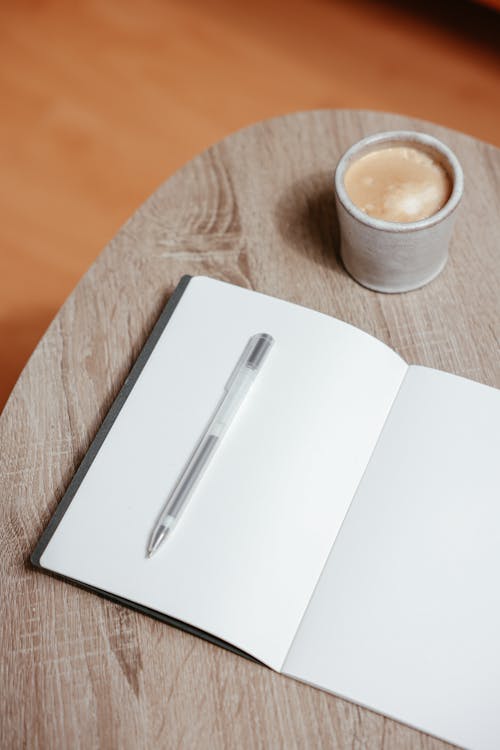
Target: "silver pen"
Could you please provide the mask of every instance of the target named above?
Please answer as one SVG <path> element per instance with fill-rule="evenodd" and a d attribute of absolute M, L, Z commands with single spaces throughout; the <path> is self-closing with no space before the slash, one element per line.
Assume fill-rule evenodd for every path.
<path fill-rule="evenodd" d="M 147 550 L 147 557 L 151 557 L 161 546 L 178 521 L 181 513 L 214 452 L 248 392 L 268 353 L 274 343 L 273 337 L 266 333 L 260 333 L 251 337 L 244 349 L 224 389 L 223 395 L 206 429 L 202 435 L 167 499 L 151 534 Z"/>

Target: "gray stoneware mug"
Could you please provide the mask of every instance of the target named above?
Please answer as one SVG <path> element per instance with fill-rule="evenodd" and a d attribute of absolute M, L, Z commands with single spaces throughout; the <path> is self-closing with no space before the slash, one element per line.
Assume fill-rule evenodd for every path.
<path fill-rule="evenodd" d="M 421 287 L 436 277 L 445 266 L 457 208 L 463 193 L 463 173 L 458 159 L 448 147 L 437 139 L 426 134 L 410 131 L 390 131 L 369 136 L 357 142 L 347 150 L 338 163 L 335 175 L 335 192 L 341 239 L 341 255 L 345 268 L 354 279 L 364 286 L 373 290 L 389 293 L 405 292 Z M 368 215 L 356 206 L 348 196 L 344 183 L 344 177 L 349 165 L 366 154 L 390 146 L 412 146 L 427 153 L 446 170 L 452 185 L 451 194 L 443 207 L 428 218 L 413 222 L 404 223 L 381 220 Z"/>

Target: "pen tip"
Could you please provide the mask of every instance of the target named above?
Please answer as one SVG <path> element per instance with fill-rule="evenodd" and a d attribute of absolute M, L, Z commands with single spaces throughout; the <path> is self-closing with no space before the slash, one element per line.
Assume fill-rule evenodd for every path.
<path fill-rule="evenodd" d="M 161 525 L 157 528 L 156 528 L 149 543 L 146 555 L 148 559 L 152 557 L 155 552 L 156 552 L 164 541 L 169 531 L 168 527 L 164 525 Z"/>

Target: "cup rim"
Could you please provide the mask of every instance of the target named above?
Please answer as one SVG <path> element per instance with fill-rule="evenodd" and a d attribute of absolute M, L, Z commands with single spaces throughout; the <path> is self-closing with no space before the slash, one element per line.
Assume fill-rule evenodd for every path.
<path fill-rule="evenodd" d="M 349 147 L 339 160 L 335 172 L 334 180 L 337 197 L 345 209 L 355 218 L 362 223 L 374 229 L 396 232 L 408 232 L 415 231 L 438 224 L 452 213 L 457 207 L 463 195 L 463 171 L 458 159 L 450 148 L 436 137 L 417 131 L 398 130 L 394 131 L 384 131 L 362 138 Z M 348 195 L 344 183 L 344 177 L 348 167 L 360 152 L 368 153 L 379 144 L 391 142 L 398 143 L 416 144 L 439 152 L 447 163 L 453 184 L 452 191 L 446 203 L 437 212 L 426 218 L 411 222 L 396 222 L 379 219 L 367 214 L 355 205 Z"/>

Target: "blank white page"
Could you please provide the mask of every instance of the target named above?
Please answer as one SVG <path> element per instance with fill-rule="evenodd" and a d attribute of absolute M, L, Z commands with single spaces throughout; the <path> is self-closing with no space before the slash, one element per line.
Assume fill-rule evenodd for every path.
<path fill-rule="evenodd" d="M 282 671 L 462 746 L 479 750 L 499 750 L 500 738 L 500 391 L 451 375 L 421 367 L 410 367 L 369 465 L 330 556 Z"/>
<path fill-rule="evenodd" d="M 42 566 L 189 623 L 231 643 L 273 667 L 280 668 L 406 370 L 407 366 L 391 349 L 353 327 L 318 313 L 218 281 L 199 277 L 189 283 L 154 350 L 41 559 Z M 201 480 L 172 535 L 152 559 L 145 559 L 146 544 L 159 511 L 217 404 L 230 373 L 251 334 L 268 331 L 277 340 L 246 399 Z"/>

